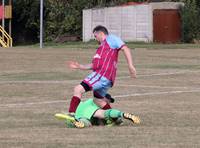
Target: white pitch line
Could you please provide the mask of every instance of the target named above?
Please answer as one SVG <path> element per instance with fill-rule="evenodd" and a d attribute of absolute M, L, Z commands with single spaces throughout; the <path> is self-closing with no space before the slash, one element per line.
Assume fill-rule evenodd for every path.
<path fill-rule="evenodd" d="M 0 84 L 15 84 L 13 83 L 21 84 L 25 83 L 26 84 L 63 84 L 74 83 L 78 83 L 82 81 L 81 79 L 79 80 L 55 80 L 45 81 L 47 80 L 41 81 L 36 80 L 18 81 L 19 80 L 13 81 L 0 81 Z M 180 74 L 189 73 L 193 73 L 200 72 L 200 71 L 184 71 L 180 72 L 176 72 L 164 73 L 159 73 L 144 75 L 138 75 L 137 78 L 149 77 L 156 76 L 162 76 L 173 75 Z M 123 76 L 115 78 L 118 80 L 123 79 L 130 78 L 130 76 Z"/>
<path fill-rule="evenodd" d="M 138 75 L 137 78 L 149 77 L 156 76 L 163 76 L 174 75 L 178 74 L 193 73 L 199 73 L 200 71 L 182 71 L 178 72 L 179 71 L 176 72 L 162 73 L 149 74 L 145 75 Z M 122 76 L 115 79 L 120 79 L 118 80 L 123 79 L 130 78 L 130 76 Z"/>
<path fill-rule="evenodd" d="M 156 95 L 171 94 L 187 93 L 189 93 L 200 92 L 200 88 L 199 90 L 192 90 L 178 91 L 174 91 L 158 92 L 142 93 L 138 93 L 130 94 L 118 95 L 112 97 L 116 98 L 123 98 L 127 97 L 142 96 L 152 96 Z M 70 101 L 71 100 L 56 100 L 54 101 L 35 102 L 23 103 L 7 104 L 2 104 L 1 103 L 0 108 L 5 108 L 20 107 L 27 107 L 33 105 L 40 105 L 47 104 L 62 103 L 66 103 Z"/>
<path fill-rule="evenodd" d="M 131 85 L 127 84 L 117 84 L 116 87 L 132 87 L 147 88 L 162 88 L 177 89 L 199 89 L 197 88 L 189 87 L 185 87 L 171 86 L 159 86 L 155 85 L 157 86 L 151 85 L 133 85 L 129 84 Z"/>
<path fill-rule="evenodd" d="M 30 81 L 28 80 L 26 81 L 0 81 L 0 84 L 16 84 L 14 83 L 19 84 L 61 84 L 76 83 L 81 82 L 81 80 L 48 80 L 50 81 L 43 80 L 45 81 L 41 80 L 43 81 L 31 80 Z"/>
<path fill-rule="evenodd" d="M 69 100 L 57 100 L 53 101 L 50 101 L 36 102 L 20 103 L 14 103 L 2 105 L 0 105 L 0 107 L 21 107 L 33 105 L 40 105 L 47 104 L 60 103 L 64 103 L 68 101 Z"/>
<path fill-rule="evenodd" d="M 113 97 L 117 98 L 132 97 L 133 96 L 148 96 L 157 95 L 168 94 L 172 94 L 185 93 L 189 93 L 200 92 L 200 90 L 187 90 L 183 91 L 171 91 L 161 92 L 157 92 L 143 93 L 138 93 L 123 95 L 119 95 Z"/>

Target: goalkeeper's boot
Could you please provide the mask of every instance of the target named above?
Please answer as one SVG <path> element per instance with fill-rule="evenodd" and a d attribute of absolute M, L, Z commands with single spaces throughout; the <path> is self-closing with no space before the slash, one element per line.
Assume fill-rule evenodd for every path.
<path fill-rule="evenodd" d="M 124 118 L 129 120 L 136 124 L 140 124 L 140 122 L 141 122 L 139 117 L 136 116 L 129 113 L 123 113 L 123 116 Z"/>
<path fill-rule="evenodd" d="M 74 116 L 69 114 L 61 113 L 56 113 L 55 116 L 57 119 L 62 120 L 68 120 L 72 122 L 76 121 L 75 120 Z"/>
<path fill-rule="evenodd" d="M 73 112 L 64 112 L 62 113 L 71 117 L 75 117 L 75 113 Z"/>
<path fill-rule="evenodd" d="M 81 118 L 77 120 L 74 120 L 76 121 L 72 123 L 75 125 L 75 127 L 79 128 L 83 128 L 92 126 L 92 125 L 91 121 L 86 118 Z"/>
<path fill-rule="evenodd" d="M 76 128 L 84 128 L 85 126 L 84 122 L 79 120 L 77 120 L 73 122 Z"/>

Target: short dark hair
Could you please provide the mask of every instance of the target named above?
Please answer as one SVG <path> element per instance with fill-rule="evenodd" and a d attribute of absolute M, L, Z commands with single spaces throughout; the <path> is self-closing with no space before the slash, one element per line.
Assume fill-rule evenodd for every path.
<path fill-rule="evenodd" d="M 109 34 L 109 33 L 106 27 L 99 25 L 97 26 L 93 29 L 93 33 L 96 32 L 100 31 L 107 35 Z"/>

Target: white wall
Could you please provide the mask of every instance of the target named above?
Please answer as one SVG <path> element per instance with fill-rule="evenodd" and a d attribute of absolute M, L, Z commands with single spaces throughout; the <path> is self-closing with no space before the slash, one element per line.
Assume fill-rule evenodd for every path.
<path fill-rule="evenodd" d="M 95 26 L 99 25 L 103 25 L 107 28 L 110 33 L 115 34 L 119 36 L 125 41 L 152 41 L 153 37 L 152 32 L 152 13 L 151 6 L 147 4 L 143 4 L 145 5 L 126 6 L 120 7 L 111 7 L 99 9 L 93 9 L 83 10 L 83 41 L 88 41 L 92 39 L 93 39 L 92 31 Z"/>
<path fill-rule="evenodd" d="M 90 40 L 92 36 L 91 37 L 92 33 L 92 28 L 91 30 L 92 26 L 92 10 L 90 9 L 88 10 L 84 10 L 83 13 L 83 33 L 82 38 L 83 36 L 83 41 L 89 41 Z"/>

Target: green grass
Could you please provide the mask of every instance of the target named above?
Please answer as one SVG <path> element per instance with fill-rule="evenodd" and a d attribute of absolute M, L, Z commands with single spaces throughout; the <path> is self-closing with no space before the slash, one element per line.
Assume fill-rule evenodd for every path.
<path fill-rule="evenodd" d="M 128 42 L 126 43 L 130 48 L 134 49 L 135 48 L 139 48 L 156 49 L 183 49 L 196 48 L 200 48 L 200 44 L 191 44 L 187 43 L 169 44 L 153 43 L 135 42 Z M 98 46 L 97 42 L 95 41 L 84 42 L 78 41 L 79 42 L 74 42 L 58 43 L 50 42 L 44 43 L 44 48 L 73 48 L 84 49 L 93 48 L 97 48 Z M 39 44 L 33 44 L 35 45 L 17 46 L 15 47 L 29 47 L 38 48 L 39 46 Z"/>
<path fill-rule="evenodd" d="M 184 43 L 174 44 L 168 44 L 154 43 L 150 43 L 134 42 L 129 42 L 131 43 L 127 43 L 130 48 L 140 48 L 155 49 L 185 49 L 196 48 L 200 48 L 200 44 L 188 44 Z"/>
<path fill-rule="evenodd" d="M 60 43 L 50 42 L 44 43 L 44 48 L 74 48 L 78 49 L 76 48 L 81 49 L 95 48 L 99 47 L 98 46 L 97 42 L 93 41 L 87 42 L 83 42 L 79 41 L 77 42 L 72 42 Z M 38 48 L 39 46 L 39 44 L 33 44 L 35 45 L 26 46 L 29 47 Z"/>
<path fill-rule="evenodd" d="M 190 70 L 198 70 L 200 69 L 200 65 L 187 65 L 179 64 L 175 64 L 171 63 L 173 64 L 155 64 L 151 65 L 153 64 L 145 65 L 136 65 L 137 68 L 146 68 L 150 69 L 148 68 L 159 69 L 170 69 L 185 70 L 183 69 Z"/>
<path fill-rule="evenodd" d="M 22 73 L 6 74 L 0 75 L 0 80 L 5 81 L 25 81 L 30 80 L 28 81 L 33 80 L 43 81 L 52 80 L 71 80 L 80 78 L 80 74 L 82 76 L 84 76 L 84 73 L 80 72 L 79 73 L 78 71 L 76 75 L 73 74 L 73 75 L 69 73 L 70 74 L 67 74 L 63 72 L 41 72 L 35 73 L 36 72 L 32 73 Z"/>
<path fill-rule="evenodd" d="M 181 69 L 199 69 L 200 50 L 189 49 L 180 51 L 176 49 L 165 51 L 166 50 L 135 50 L 136 60 L 135 64 L 139 75 L 150 75 L 147 77 L 138 77 L 138 79 L 118 79 L 113 88 L 109 91 L 113 96 L 122 95 L 127 97 L 116 98 L 116 102 L 112 104 L 113 108 L 119 109 L 123 111 L 133 113 L 141 117 L 142 123 L 138 126 L 130 124 L 127 120 L 122 126 L 116 127 L 105 127 L 103 126 L 80 129 L 66 128 L 64 122 L 55 119 L 54 114 L 60 112 L 67 112 L 73 92 L 73 88 L 80 82 L 51 83 L 47 82 L 39 83 L 34 83 L 28 82 L 30 80 L 38 80 L 42 82 L 44 80 L 70 80 L 81 79 L 89 72 L 70 71 L 62 64 L 67 60 L 73 57 L 82 62 L 86 62 L 86 55 L 94 53 L 93 49 L 79 52 L 81 48 L 76 50 L 75 47 L 81 47 L 82 43 L 74 45 L 76 43 L 72 43 L 67 45 L 62 44 L 63 49 L 52 48 L 48 46 L 44 49 L 34 48 L 28 50 L 30 47 L 7 49 L 2 49 L 0 56 L 1 65 L 0 82 L 0 148 L 22 147 L 25 148 L 41 148 L 45 147 L 52 148 L 58 147 L 59 148 L 95 148 L 99 147 L 108 148 L 124 148 L 128 147 L 141 148 L 160 148 L 164 147 L 177 148 L 183 148 L 200 147 L 200 110 L 199 106 L 200 102 L 199 81 L 200 83 L 199 70 L 194 73 L 187 72 L 180 75 L 166 75 L 170 72 L 181 72 Z M 129 72 L 125 63 L 125 59 L 119 61 L 118 77 L 123 75 L 128 76 Z M 164 49 L 156 44 L 130 43 L 131 49 L 135 44 L 139 47 L 148 46 L 149 49 L 158 47 Z M 83 100 L 93 95 L 92 92 L 83 96 Z M 166 72 L 165 76 L 155 76 L 150 74 L 158 74 Z M 11 82 L 17 80 L 28 81 L 26 83 L 22 82 Z M 88 43 L 92 46 L 97 46 L 96 43 Z M 131 96 L 131 94 L 142 94 L 137 96 Z M 159 94 L 159 92 L 166 92 L 166 94 Z M 89 47 L 86 42 L 84 47 Z M 51 51 L 57 49 L 56 53 Z M 71 51 L 69 47 L 74 47 Z M 172 93 L 176 91 L 181 93 Z M 60 48 L 61 45 L 57 44 Z"/>

